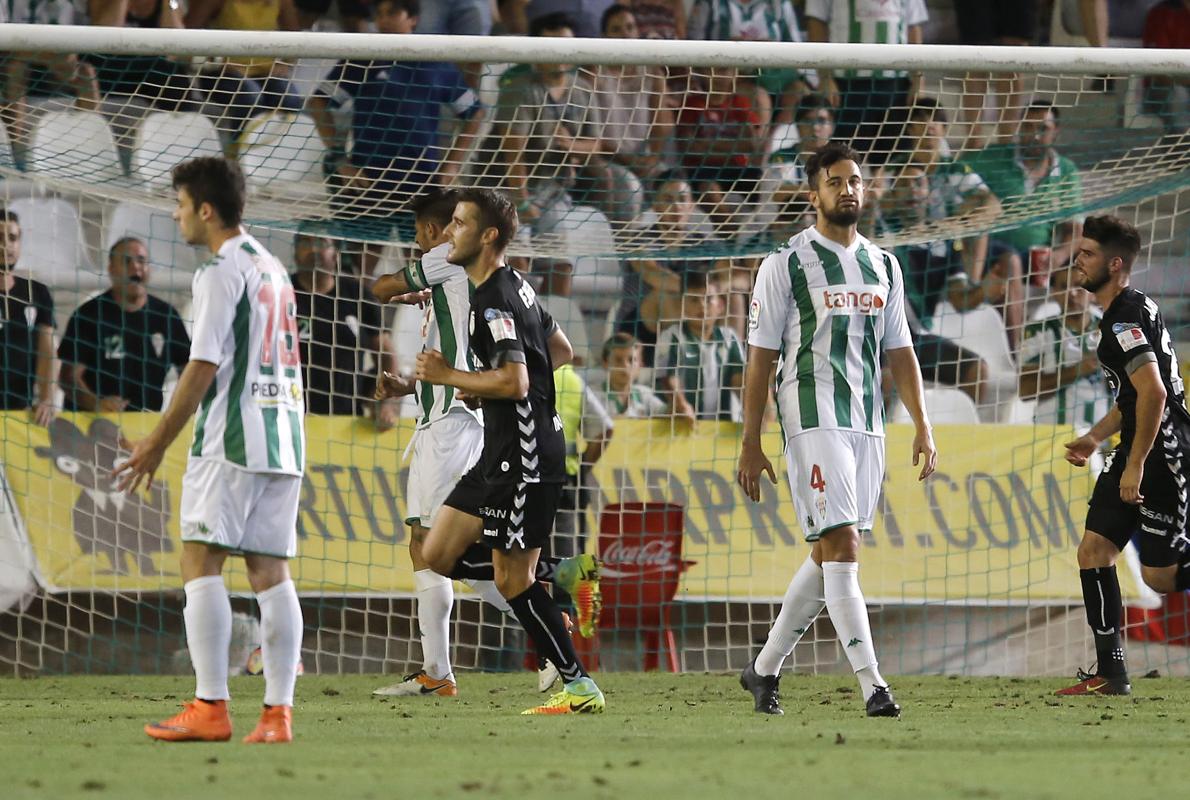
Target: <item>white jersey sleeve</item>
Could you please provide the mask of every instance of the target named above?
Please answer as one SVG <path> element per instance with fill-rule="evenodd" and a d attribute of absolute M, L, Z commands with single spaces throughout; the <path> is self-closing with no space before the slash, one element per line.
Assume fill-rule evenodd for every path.
<path fill-rule="evenodd" d="M 888 267 L 890 287 L 884 317 L 885 326 L 882 344 L 884 350 L 912 347 L 912 339 L 908 325 L 905 310 L 905 296 L 903 275 L 897 258 L 889 253 L 885 253 L 885 259 Z"/>
<path fill-rule="evenodd" d="M 1019 364 L 1034 364 L 1044 373 L 1051 372 L 1058 368 L 1053 328 L 1045 319 L 1025 326 L 1018 356 Z"/>
<path fill-rule="evenodd" d="M 219 365 L 231 347 L 228 341 L 232 334 L 237 305 L 244 291 L 244 283 L 238 271 L 219 267 L 223 255 L 218 255 L 196 273 L 192 285 L 193 300 L 192 305 L 193 327 L 191 341 L 190 359 Z"/>
<path fill-rule="evenodd" d="M 442 244 L 424 253 L 420 259 L 408 266 L 404 270 L 406 281 L 411 290 L 418 291 L 435 286 L 441 285 L 452 279 L 466 274 L 462 267 L 451 263 L 447 259 L 449 244 Z"/>
<path fill-rule="evenodd" d="M 790 276 L 787 267 L 783 264 L 779 253 L 772 253 L 762 261 L 757 274 L 748 316 L 748 344 L 775 351 L 781 350 L 788 323 L 792 297 Z"/>

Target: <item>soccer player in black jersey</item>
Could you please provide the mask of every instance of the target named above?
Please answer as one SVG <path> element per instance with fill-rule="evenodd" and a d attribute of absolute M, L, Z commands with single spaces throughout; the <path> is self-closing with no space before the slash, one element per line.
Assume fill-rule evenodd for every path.
<path fill-rule="evenodd" d="M 604 696 L 580 664 L 559 609 L 537 578 L 536 569 L 541 549 L 549 540 L 565 476 L 565 441 L 555 407 L 553 370 L 572 359 L 571 345 L 549 314 L 537 302 L 533 288 L 504 263 L 504 253 L 518 226 L 516 210 L 506 197 L 490 190 L 463 190 L 446 233 L 451 242 L 448 261 L 463 266 L 474 288 L 469 319 L 471 349 L 483 371 L 458 371 L 435 350 L 417 356 L 416 379 L 453 387 L 484 402 L 484 441 L 479 463 L 461 478 L 446 500 L 423 546 L 423 556 L 433 570 L 450 577 L 476 577 L 459 568 L 466 560 L 465 549 L 481 540 L 491 548 L 495 582 L 539 652 L 553 662 L 565 681 L 563 690 L 526 714 L 592 713 L 604 710 Z"/>
<path fill-rule="evenodd" d="M 1067 461 L 1081 467 L 1105 439 L 1119 432 L 1121 442 L 1109 455 L 1091 496 L 1084 535 L 1077 551 L 1088 621 L 1094 634 L 1099 667 L 1094 675 L 1080 672 L 1078 684 L 1058 691 L 1058 695 L 1127 694 L 1131 692 L 1121 639 L 1122 610 L 1115 561 L 1128 541 L 1137 535 L 1144 582 L 1159 593 L 1190 589 L 1190 539 L 1187 532 L 1187 469 L 1190 465 L 1190 419 L 1170 337 L 1155 301 L 1129 286 L 1130 274 L 1142 242 L 1134 226 L 1110 215 L 1087 218 L 1075 259 L 1074 279 L 1094 294 L 1104 312 L 1100 325 L 1099 360 L 1116 401 L 1112 410 L 1085 435 L 1065 445 Z"/>

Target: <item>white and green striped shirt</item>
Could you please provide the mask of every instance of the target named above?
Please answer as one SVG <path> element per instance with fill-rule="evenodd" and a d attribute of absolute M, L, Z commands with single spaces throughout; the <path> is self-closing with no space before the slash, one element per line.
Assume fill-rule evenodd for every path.
<path fill-rule="evenodd" d="M 928 16 L 924 0 L 806 0 L 805 15 L 827 24 L 829 29 L 829 41 L 835 43 L 908 44 L 908 28 L 926 23 Z M 845 69 L 835 71 L 837 77 L 897 78 L 907 76 L 904 70 Z"/>
<path fill-rule="evenodd" d="M 455 369 L 472 371 L 468 330 L 471 290 L 464 267 L 448 262 L 449 242 L 433 247 L 418 261 L 405 268 L 404 274 L 411 291 L 432 288 L 432 299 L 426 306 L 421 331 L 424 350 L 438 350 Z M 415 393 L 421 412 L 418 428 L 427 426 L 456 409 L 479 416 L 459 400 L 453 387 L 418 382 Z"/>
<path fill-rule="evenodd" d="M 294 290 L 285 268 L 252 237 L 243 233 L 226 241 L 216 254 L 198 269 L 193 280 L 193 326 L 190 359 L 217 365 L 215 378 L 200 405 L 190 452 L 190 459 L 219 459 L 249 471 L 301 475 L 305 466 L 304 402 Z"/>
<path fill-rule="evenodd" d="M 685 398 L 695 410 L 698 418 L 738 422 L 742 421 L 742 405 L 740 389 L 745 362 L 744 349 L 736 331 L 726 326 L 718 325 L 708 339 L 699 338 L 682 323 L 670 325 L 660 333 L 655 348 L 655 364 L 654 371 L 659 387 L 665 389 L 664 378 L 675 378 Z"/>
<path fill-rule="evenodd" d="M 1090 323 L 1082 333 L 1067 328 L 1061 311 L 1025 325 L 1019 363 L 1035 365 L 1042 374 L 1052 373 L 1080 362 L 1087 354 L 1096 352 L 1100 337 L 1098 322 L 1102 314 L 1095 309 Z M 1037 401 L 1033 422 L 1040 424 L 1072 425 L 1081 432 L 1085 432 L 1110 411 L 1113 401 L 1101 372 L 1097 371 L 1078 380 Z"/>
<path fill-rule="evenodd" d="M 859 235 L 847 249 L 821 235 L 814 227 L 793 236 L 786 246 L 765 257 L 758 271 L 749 314 L 749 345 L 780 352 L 776 381 L 778 412 L 786 439 L 808 429 L 842 429 L 884 435 L 879 351 L 913 346 L 904 309 L 904 283 L 896 257 Z"/>
<path fill-rule="evenodd" d="M 801 42 L 802 37 L 793 5 L 789 0 L 695 0 L 687 27 L 689 39 L 735 41 L 739 40 L 785 42 Z"/>

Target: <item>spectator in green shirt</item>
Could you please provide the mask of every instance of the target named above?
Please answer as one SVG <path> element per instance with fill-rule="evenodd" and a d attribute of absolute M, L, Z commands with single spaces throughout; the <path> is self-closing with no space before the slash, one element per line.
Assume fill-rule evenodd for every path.
<path fill-rule="evenodd" d="M 1054 145 L 1059 133 L 1060 110 L 1047 101 L 1035 100 L 1025 110 L 1017 139 L 1014 143 L 994 144 L 959 159 L 978 173 L 1001 202 L 1007 215 L 1016 214 L 1026 219 L 1056 210 L 1069 209 L 1073 218 L 1082 200 L 1081 180 L 1077 168 L 1071 160 L 1059 154 Z M 1048 263 L 1062 265 L 1069 261 L 1073 253 L 1073 244 L 1080 236 L 1079 225 L 1058 225 L 1059 236 L 1055 238 L 1055 226 L 1051 222 L 1025 223 L 1016 228 L 994 234 L 992 239 L 1010 245 L 1024 264 L 1029 263 L 1029 249 L 1036 247 L 1053 248 Z"/>

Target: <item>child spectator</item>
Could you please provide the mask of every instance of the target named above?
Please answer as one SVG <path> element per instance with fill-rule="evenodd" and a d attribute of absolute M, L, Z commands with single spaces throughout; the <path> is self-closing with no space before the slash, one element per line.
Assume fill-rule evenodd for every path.
<path fill-rule="evenodd" d="M 647 385 L 639 381 L 643 367 L 641 344 L 630 334 L 619 331 L 606 341 L 602 350 L 602 363 L 606 376 L 603 396 L 605 406 L 615 417 L 644 418 L 665 414 L 667 404 Z"/>

